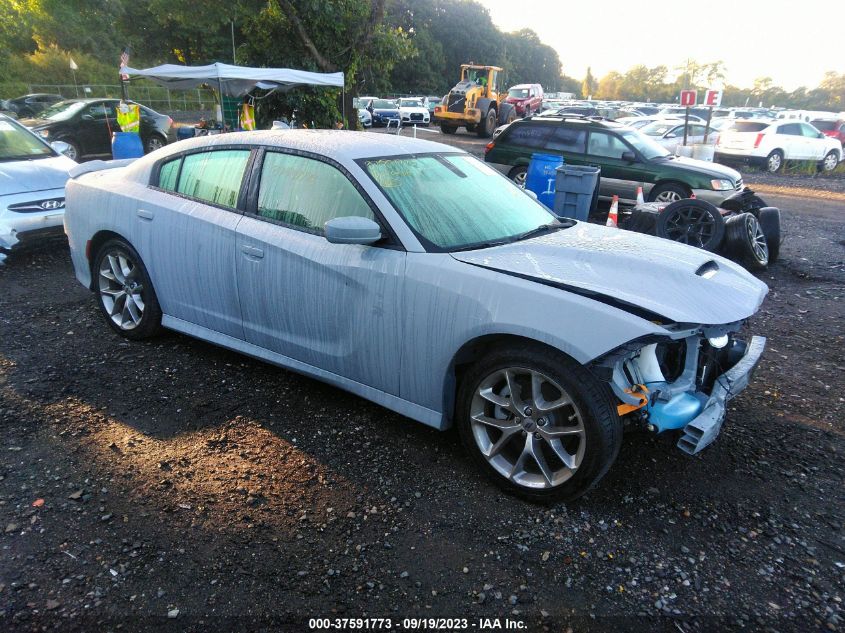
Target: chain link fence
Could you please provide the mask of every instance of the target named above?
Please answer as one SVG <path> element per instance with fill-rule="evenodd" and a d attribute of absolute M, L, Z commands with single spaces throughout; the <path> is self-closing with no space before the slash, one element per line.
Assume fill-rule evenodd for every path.
<path fill-rule="evenodd" d="M 128 98 L 158 111 L 166 113 L 178 111 L 196 111 L 213 110 L 215 101 L 212 91 L 207 89 L 173 90 L 164 87 L 142 83 L 130 82 L 127 86 Z M 120 84 L 66 84 L 62 85 L 48 84 L 29 84 L 26 93 L 39 93 L 58 94 L 65 98 L 120 98 L 122 94 Z M 0 98 L 14 98 L 21 95 L 21 84 L 0 84 Z"/>

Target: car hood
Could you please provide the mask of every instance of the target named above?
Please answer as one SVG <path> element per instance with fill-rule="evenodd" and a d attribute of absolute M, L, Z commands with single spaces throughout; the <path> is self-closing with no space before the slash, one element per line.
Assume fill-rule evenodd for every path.
<path fill-rule="evenodd" d="M 479 250 L 451 253 L 456 260 L 550 285 L 606 303 L 647 318 L 660 318 L 677 323 L 712 325 L 731 323 L 747 318 L 756 312 L 768 290 L 767 286 L 735 263 L 705 251 L 660 238 L 579 222 L 573 226 L 536 238 Z"/>
<path fill-rule="evenodd" d="M 47 127 L 55 122 L 47 119 L 33 118 L 26 118 L 24 119 L 20 119 L 18 122 L 28 128 L 33 129 Z"/>
<path fill-rule="evenodd" d="M 729 178 L 735 181 L 741 180 L 741 175 L 738 171 L 724 165 L 712 162 L 683 157 L 676 157 L 669 160 L 658 162 L 664 164 L 682 166 L 688 169 L 709 177 L 712 179 L 720 179 Z M 672 141 L 678 141 L 678 139 L 668 139 Z"/>
<path fill-rule="evenodd" d="M 77 164 L 65 156 L 61 155 L 53 157 L 9 162 L 0 162 L 0 195 L 6 195 L 62 188 L 68 178 L 68 171 Z"/>
<path fill-rule="evenodd" d="M 401 106 L 399 109 L 400 112 L 407 113 L 421 113 L 426 114 L 430 111 L 427 108 L 418 106 Z"/>

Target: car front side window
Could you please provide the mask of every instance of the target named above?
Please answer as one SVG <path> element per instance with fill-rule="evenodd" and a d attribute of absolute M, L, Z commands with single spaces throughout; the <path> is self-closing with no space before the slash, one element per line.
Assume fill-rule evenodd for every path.
<path fill-rule="evenodd" d="M 590 134 L 588 148 L 588 154 L 592 155 L 618 159 L 622 158 L 623 153 L 631 150 L 622 140 L 615 136 L 604 132 L 592 131 Z"/>
<path fill-rule="evenodd" d="M 207 202 L 231 208 L 236 207 L 244 172 L 251 152 L 245 148 L 235 150 L 221 150 L 195 153 L 186 155 L 183 159 L 183 164 L 176 189 L 178 193 Z"/>
<path fill-rule="evenodd" d="M 257 214 L 261 217 L 321 235 L 325 223 L 333 218 L 351 216 L 362 217 L 375 220 L 372 210 L 357 189 L 341 171 L 331 165 L 316 159 L 270 151 L 265 156 L 262 167 L 258 198 Z"/>

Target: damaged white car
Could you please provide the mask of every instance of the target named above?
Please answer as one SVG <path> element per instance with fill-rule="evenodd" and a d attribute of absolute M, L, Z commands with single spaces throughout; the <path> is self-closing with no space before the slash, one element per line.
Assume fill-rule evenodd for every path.
<path fill-rule="evenodd" d="M 707 252 L 659 238 L 573 221 L 559 221 L 530 195 L 478 159 L 443 144 L 392 135 L 319 130 L 227 134 L 183 141 L 152 153 L 126 167 L 90 172 L 107 165 L 80 165 L 68 185 L 66 225 L 76 277 L 93 292 L 107 325 L 128 339 L 143 339 L 166 327 L 319 379 L 440 430 L 456 424 L 472 459 L 502 488 L 534 500 L 571 500 L 592 488 L 610 468 L 621 446 L 623 419 L 678 435 L 678 448 L 694 455 L 716 439 L 725 418 L 727 402 L 744 388 L 763 351 L 765 339 L 743 335 L 745 321 L 757 312 L 768 288 L 735 263 Z"/>
<path fill-rule="evenodd" d="M 60 142 L 49 144 L 9 117 L 0 114 L 0 252 L 7 252 L 28 242 L 53 235 L 61 236 L 65 204 L 65 194 L 64 189 L 69 170 L 77 164 L 60 153 L 68 146 Z"/>

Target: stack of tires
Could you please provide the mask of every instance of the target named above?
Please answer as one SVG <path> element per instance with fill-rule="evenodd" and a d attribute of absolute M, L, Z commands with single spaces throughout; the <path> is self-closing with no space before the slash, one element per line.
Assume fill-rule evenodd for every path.
<path fill-rule="evenodd" d="M 656 219 L 655 232 L 657 236 L 687 244 L 709 251 L 722 254 L 738 261 L 750 270 L 762 270 L 778 259 L 781 241 L 780 212 L 778 208 L 766 206 L 764 201 L 751 192 L 725 200 L 722 209 L 700 199 L 686 199 L 677 201 L 665 207 Z"/>

